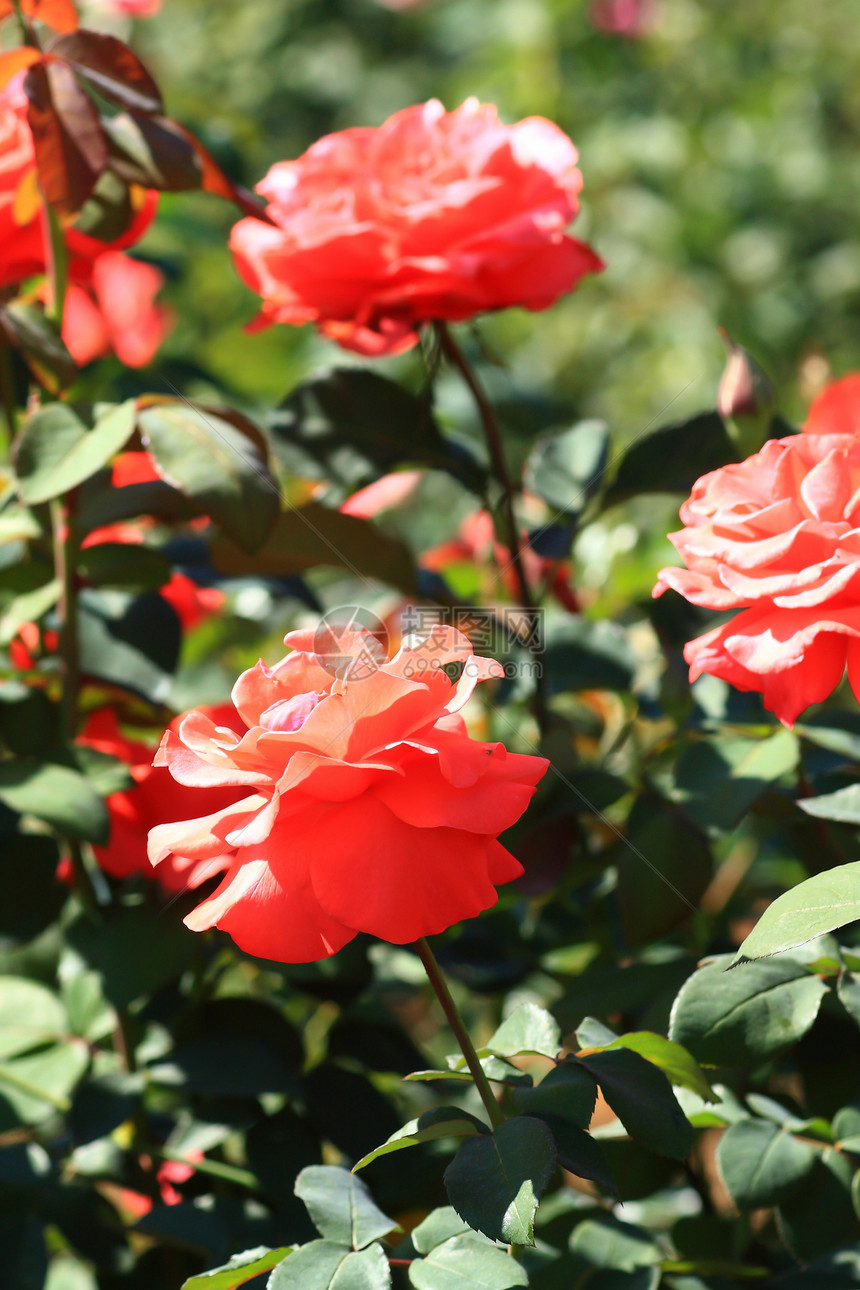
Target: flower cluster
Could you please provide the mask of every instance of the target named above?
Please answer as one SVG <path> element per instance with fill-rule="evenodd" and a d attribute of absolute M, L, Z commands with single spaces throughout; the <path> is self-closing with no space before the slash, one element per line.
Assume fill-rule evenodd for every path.
<path fill-rule="evenodd" d="M 435 933 L 496 903 L 495 886 L 519 876 L 522 866 L 496 839 L 521 816 L 548 764 L 543 758 L 509 753 L 502 745 L 471 740 L 460 712 L 478 682 L 501 674 L 500 664 L 474 655 L 466 636 L 440 624 L 426 640 L 407 642 L 389 662 L 368 632 L 294 631 L 284 639 L 292 651 L 271 669 L 261 662 L 238 678 L 232 697 L 244 732 L 197 710 L 166 731 L 156 760 L 183 786 L 243 789 L 248 795 L 204 817 L 156 826 L 150 834 L 150 860 L 157 865 L 224 861 L 227 868 L 219 889 L 184 920 L 194 930 L 220 926 L 247 952 L 280 961 L 310 961 L 331 955 L 362 931 L 401 944 Z"/>

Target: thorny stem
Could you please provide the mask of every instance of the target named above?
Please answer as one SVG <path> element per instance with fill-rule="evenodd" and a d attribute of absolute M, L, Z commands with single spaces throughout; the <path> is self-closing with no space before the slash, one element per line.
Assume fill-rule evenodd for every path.
<path fill-rule="evenodd" d="M 514 507 L 514 485 L 507 466 L 500 431 L 493 409 L 481 384 L 462 350 L 445 323 L 438 322 L 436 328 L 441 350 L 460 373 L 472 394 L 482 427 L 494 474 L 502 490 L 501 514 L 504 530 L 499 535 L 500 540 L 508 547 L 519 590 L 520 599 L 529 619 L 529 642 L 533 653 L 537 642 L 538 608 L 536 598 L 530 586 L 524 565 L 522 541 Z M 539 667 L 536 673 L 535 715 L 542 733 L 547 730 L 548 720 L 542 672 Z"/>
<path fill-rule="evenodd" d="M 46 309 L 46 316 L 60 329 L 62 328 L 68 275 L 68 257 L 64 234 L 58 215 L 42 192 L 42 217 L 45 224 L 45 241 L 48 248 L 48 273 L 51 291 L 50 303 Z"/>
<path fill-rule="evenodd" d="M 12 0 L 13 7 L 22 33 L 22 41 L 25 46 L 36 48 L 40 47 L 32 28 L 25 16 L 22 9 L 21 0 Z"/>
<path fill-rule="evenodd" d="M 76 568 L 79 546 L 72 521 L 71 508 L 67 500 L 59 499 L 51 501 L 55 574 L 60 583 L 59 616 L 60 623 L 58 651 L 62 675 L 61 730 L 63 740 L 70 743 L 77 735 L 79 679 Z"/>
<path fill-rule="evenodd" d="M 12 362 L 11 351 L 7 343 L 0 337 L 0 399 L 8 431 L 8 442 L 11 444 L 15 437 L 17 424 L 15 402 L 14 377 Z"/>
<path fill-rule="evenodd" d="M 441 1005 L 447 1020 L 456 1038 L 487 1112 L 493 1128 L 500 1127 L 505 1118 L 494 1096 L 488 1079 L 481 1065 L 476 1051 L 433 952 L 425 937 L 414 942 L 430 983 Z"/>

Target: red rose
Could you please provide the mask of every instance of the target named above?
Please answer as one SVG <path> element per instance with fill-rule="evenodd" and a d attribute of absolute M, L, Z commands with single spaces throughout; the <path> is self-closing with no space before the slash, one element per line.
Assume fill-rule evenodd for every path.
<path fill-rule="evenodd" d="M 771 441 L 746 461 L 711 472 L 698 481 L 680 513 L 686 528 L 670 536 L 687 567 L 661 570 L 653 595 L 672 587 L 695 604 L 717 610 L 740 609 L 742 613 L 684 647 L 692 681 L 706 671 L 743 690 L 761 691 L 765 706 L 789 727 L 809 704 L 823 701 L 840 682 L 846 667 L 853 692 L 860 698 L 860 530 L 860 381 L 855 377 L 831 387 L 811 409 L 807 432 L 834 424 L 850 433 L 805 433 Z"/>
<path fill-rule="evenodd" d="M 73 31 L 77 28 L 78 20 L 73 0 L 21 0 L 21 9 L 24 15 L 31 20 L 37 20 L 44 23 L 55 31 L 65 33 Z M 14 14 L 15 8 L 12 0 L 0 0 L 0 22 Z"/>
<path fill-rule="evenodd" d="M 511 306 L 542 310 L 570 291 L 581 277 L 604 267 L 595 252 L 563 231 L 577 213 L 581 179 L 574 145 L 555 124 L 535 116 L 508 127 L 499 121 L 496 108 L 471 98 L 450 114 L 435 100 L 400 111 L 378 128 L 350 129 L 322 138 L 297 160 L 277 163 L 258 187 L 276 227 L 248 218 L 237 223 L 230 240 L 241 277 L 263 298 L 261 323 L 315 324 L 322 333 L 347 348 L 369 355 L 395 353 L 416 344 L 419 324 L 436 320 L 457 321 Z"/>
<path fill-rule="evenodd" d="M 499 663 L 474 656 L 468 640 L 452 628 L 438 626 L 429 639 L 405 647 L 389 662 L 369 633 L 350 633 L 336 639 L 324 632 L 291 632 L 284 641 L 294 651 L 270 669 L 261 662 L 238 678 L 232 698 L 247 731 L 239 737 L 201 712 L 190 712 L 176 728 L 167 729 L 156 759 L 182 785 L 243 787 L 250 795 L 225 809 L 181 824 L 161 824 L 150 833 L 150 860 L 156 865 L 177 856 L 204 862 L 223 857 L 230 865 L 218 890 L 185 919 L 193 930 L 220 926 L 248 953 L 280 961 L 309 961 L 333 954 L 361 930 L 398 944 L 436 933 L 496 903 L 495 885 L 516 878 L 523 870 L 496 838 L 520 817 L 548 764 L 543 758 L 508 753 L 503 746 L 470 740 L 460 710 L 478 681 L 502 673 Z M 455 684 L 443 668 L 462 672 Z"/>
<path fill-rule="evenodd" d="M 124 878 L 137 874 L 159 881 L 167 891 L 174 892 L 197 886 L 226 867 L 226 861 L 215 858 L 200 862 L 173 856 L 156 873 L 147 860 L 147 836 L 151 827 L 168 817 L 181 818 L 191 804 L 202 811 L 221 810 L 236 799 L 238 790 L 227 788 L 203 788 L 192 791 L 179 787 L 167 772 L 152 765 L 153 747 L 128 738 L 121 732 L 114 709 L 104 708 L 91 714 L 79 739 L 81 744 L 116 757 L 130 767 L 135 786 L 108 796 L 107 804 L 110 820 L 110 837 L 107 846 L 93 848 L 100 867 L 113 877 Z M 225 706 L 205 710 L 216 726 L 238 728 L 233 707 Z"/>

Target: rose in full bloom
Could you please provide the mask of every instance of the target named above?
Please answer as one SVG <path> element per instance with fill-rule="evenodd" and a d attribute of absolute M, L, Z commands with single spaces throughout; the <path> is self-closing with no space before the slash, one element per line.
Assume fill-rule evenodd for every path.
<path fill-rule="evenodd" d="M 230 807 L 180 824 L 163 823 L 149 834 L 152 864 L 225 860 L 229 866 L 218 889 L 184 920 L 194 931 L 220 926 L 248 953 L 280 961 L 312 961 L 334 953 L 362 931 L 398 944 L 436 933 L 495 904 L 496 886 L 521 875 L 521 864 L 496 840 L 523 812 L 548 764 L 543 758 L 509 753 L 502 744 L 471 740 L 460 712 L 478 681 L 503 673 L 500 664 L 474 655 L 468 639 L 451 627 L 436 625 L 429 638 L 405 644 L 390 662 L 369 632 L 292 631 L 284 640 L 292 651 L 271 669 L 261 662 L 238 678 L 232 697 L 244 734 L 195 710 L 166 732 L 155 761 L 187 787 L 210 785 L 244 789 L 247 795 Z"/>
<path fill-rule="evenodd" d="M 236 224 L 230 241 L 240 275 L 263 299 L 260 323 L 315 324 L 322 333 L 347 348 L 367 355 L 396 353 L 416 344 L 421 323 L 460 320 L 512 306 L 543 310 L 572 289 L 581 277 L 604 267 L 594 251 L 564 232 L 577 213 L 582 180 L 573 143 L 554 123 L 535 116 L 508 127 L 499 120 L 496 108 L 471 98 L 450 114 L 435 100 L 400 111 L 378 128 L 353 128 L 322 138 L 297 160 L 276 163 L 258 187 L 275 227 L 249 217 Z"/>
<path fill-rule="evenodd" d="M 175 892 L 198 886 L 226 867 L 226 860 L 217 857 L 199 861 L 172 856 L 155 872 L 147 859 L 147 839 L 150 828 L 170 817 L 180 819 L 190 806 L 201 811 L 219 810 L 233 802 L 238 794 L 236 788 L 208 787 L 192 790 L 180 788 L 165 769 L 152 766 L 153 747 L 141 741 L 129 739 L 121 730 L 114 709 L 104 708 L 90 714 L 78 743 L 117 758 L 128 766 L 134 782 L 133 786 L 110 795 L 106 802 L 110 821 L 110 834 L 108 844 L 93 848 L 99 867 L 118 880 L 139 874 L 150 880 L 157 879 L 166 891 Z M 235 710 L 228 705 L 204 710 L 210 720 L 222 727 L 237 726 Z"/>
<path fill-rule="evenodd" d="M 685 529 L 669 536 L 687 567 L 662 569 L 653 595 L 672 587 L 692 603 L 715 610 L 740 610 L 731 620 L 685 646 L 691 681 L 707 671 L 742 690 L 761 692 L 765 706 L 789 727 L 808 705 L 823 701 L 839 684 L 846 669 L 855 696 L 860 695 L 860 377 L 854 376 L 833 386 L 813 405 L 804 433 L 770 441 L 746 461 L 710 472 L 698 481 L 680 513 Z"/>

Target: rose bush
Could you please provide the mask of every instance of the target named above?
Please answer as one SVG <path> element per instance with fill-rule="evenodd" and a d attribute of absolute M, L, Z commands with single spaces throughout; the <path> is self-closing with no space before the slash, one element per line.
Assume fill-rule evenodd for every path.
<path fill-rule="evenodd" d="M 601 270 L 602 262 L 590 248 L 564 232 L 576 215 L 582 180 L 573 143 L 555 124 L 536 116 L 508 127 L 499 121 L 496 108 L 471 99 L 449 114 L 436 100 L 398 112 L 377 129 L 351 129 L 319 139 L 300 159 L 277 163 L 259 185 L 275 227 L 247 218 L 234 227 L 231 243 L 239 274 L 263 299 L 260 323 L 315 324 L 322 333 L 347 348 L 369 355 L 400 352 L 417 343 L 419 325 L 436 320 L 457 321 L 511 306 L 542 310 L 572 289 L 583 275 Z"/>
<path fill-rule="evenodd" d="M 520 875 L 521 866 L 496 838 L 521 816 L 548 764 L 544 758 L 508 753 L 503 746 L 470 740 L 460 711 L 479 681 L 501 674 L 500 664 L 474 655 L 467 639 L 453 628 L 439 626 L 427 640 L 404 646 L 390 662 L 381 658 L 378 643 L 367 633 L 291 632 L 284 641 L 293 651 L 271 669 L 261 662 L 238 678 L 232 700 L 247 730 L 242 734 L 197 710 L 166 731 L 156 759 L 181 785 L 244 788 L 250 795 L 204 817 L 156 826 L 150 834 L 150 860 L 180 867 L 221 858 L 229 865 L 220 888 L 184 920 L 194 931 L 219 926 L 249 953 L 281 961 L 309 961 L 331 955 L 362 931 L 399 944 L 435 933 L 496 903 L 495 887 Z M 462 674 L 453 682 L 445 669 Z"/>
<path fill-rule="evenodd" d="M 831 386 L 812 407 L 804 433 L 770 441 L 744 462 L 723 467 L 701 478 L 679 512 L 686 528 L 669 536 L 687 567 L 662 569 L 653 593 L 656 597 L 671 587 L 694 604 L 716 610 L 738 609 L 743 612 L 684 647 L 692 681 L 706 671 L 743 690 L 761 691 L 764 704 L 788 727 L 807 706 L 824 700 L 840 682 L 846 669 L 854 694 L 860 696 L 860 490 L 860 380 L 855 376 Z"/>

